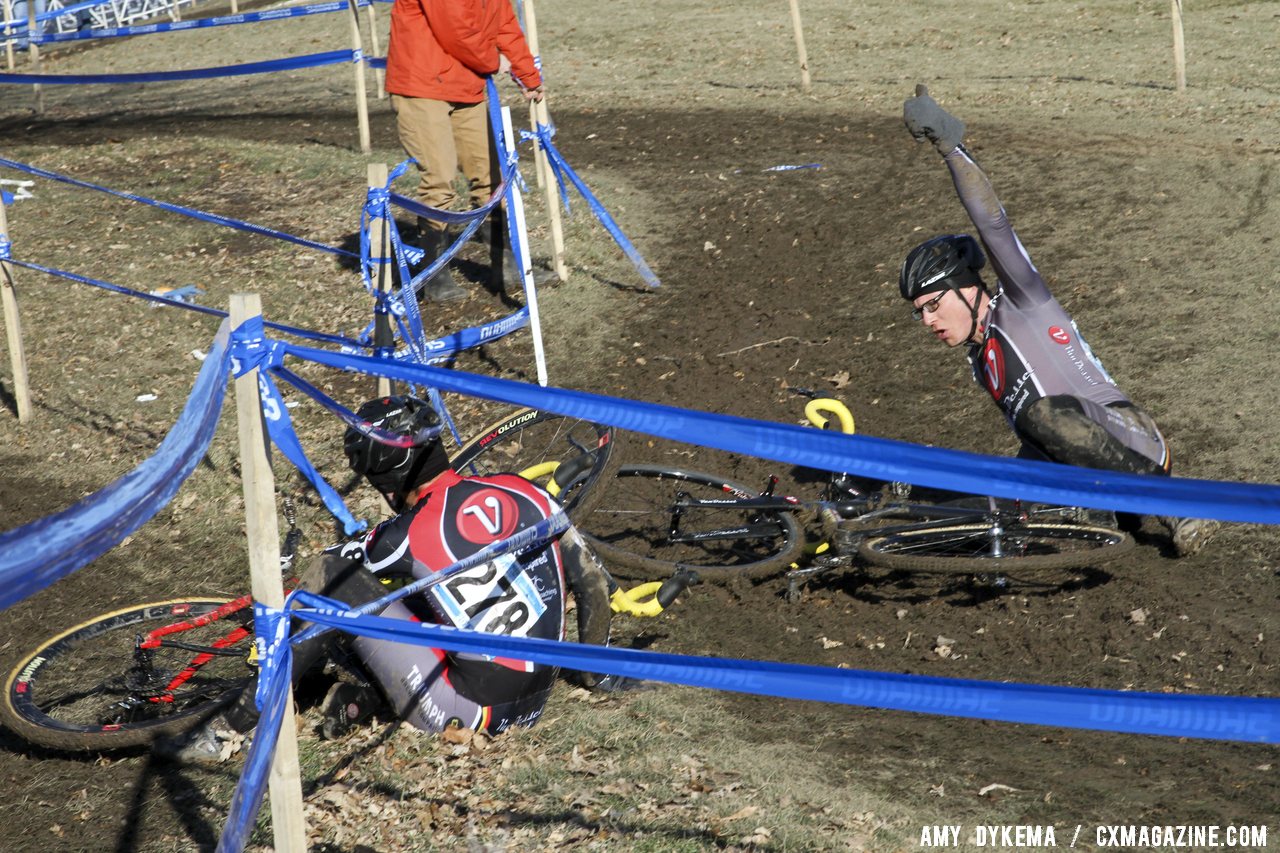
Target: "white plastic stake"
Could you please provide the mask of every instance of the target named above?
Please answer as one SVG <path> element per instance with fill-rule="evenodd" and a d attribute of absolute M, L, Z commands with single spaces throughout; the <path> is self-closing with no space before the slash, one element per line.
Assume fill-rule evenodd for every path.
<path fill-rule="evenodd" d="M 548 381 L 535 285 L 533 279 L 522 197 L 518 187 L 513 180 L 509 185 L 510 195 L 507 213 L 509 230 L 518 240 L 523 260 L 521 277 L 528 307 L 533 340 L 538 381 L 540 385 L 546 386 Z M 508 158 L 514 153 L 515 144 L 509 106 L 501 108 L 505 148 Z"/>

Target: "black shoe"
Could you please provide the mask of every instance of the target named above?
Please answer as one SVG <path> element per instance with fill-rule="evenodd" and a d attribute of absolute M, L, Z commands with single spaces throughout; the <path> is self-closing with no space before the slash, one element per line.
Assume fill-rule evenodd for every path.
<path fill-rule="evenodd" d="M 322 703 L 322 714 L 321 733 L 324 739 L 331 740 L 339 738 L 352 728 L 372 716 L 380 704 L 380 698 L 373 688 L 342 682 L 338 682 L 331 686 Z"/>
<path fill-rule="evenodd" d="M 447 264 L 427 281 L 419 292 L 420 300 L 438 303 L 458 301 L 467 298 L 468 292 L 457 284 Z M 419 235 L 424 253 L 424 262 L 428 266 L 437 260 L 442 252 L 448 239 L 445 232 L 428 228 Z"/>
<path fill-rule="evenodd" d="M 456 302 L 467 298 L 469 292 L 458 285 L 446 267 L 426 282 L 420 291 L 420 299 L 427 302 L 440 303 Z"/>

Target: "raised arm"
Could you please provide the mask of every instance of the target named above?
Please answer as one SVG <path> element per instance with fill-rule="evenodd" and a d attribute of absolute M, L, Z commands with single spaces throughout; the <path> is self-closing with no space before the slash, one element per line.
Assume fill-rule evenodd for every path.
<path fill-rule="evenodd" d="M 940 107 L 929 95 L 924 86 L 917 86 L 915 96 L 904 104 L 904 121 L 916 141 L 930 141 L 942 156 L 950 171 L 960 200 L 975 227 L 1008 298 L 1024 305 L 1032 305 L 1052 298 L 1047 286 L 1017 236 L 987 176 L 963 147 L 965 125 Z"/>

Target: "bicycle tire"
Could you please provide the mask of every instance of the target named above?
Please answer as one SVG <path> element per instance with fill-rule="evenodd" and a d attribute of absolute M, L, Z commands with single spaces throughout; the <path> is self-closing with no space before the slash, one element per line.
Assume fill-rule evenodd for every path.
<path fill-rule="evenodd" d="M 995 556 L 983 552 L 990 548 L 990 525 L 986 523 L 968 523 L 868 536 L 859 544 L 858 553 L 865 562 L 886 568 L 964 572 L 979 572 L 1084 568 L 1112 560 L 1130 551 L 1135 543 L 1128 534 L 1108 528 L 1068 523 L 1039 523 L 1010 525 L 1001 538 L 1002 556 Z"/>
<path fill-rule="evenodd" d="M 759 578 L 781 571 L 798 559 L 804 548 L 805 537 L 794 512 L 697 507 L 686 510 L 687 522 L 698 530 L 732 529 L 753 518 L 776 526 L 776 534 L 746 539 L 684 543 L 671 543 L 668 538 L 671 505 L 678 491 L 688 492 L 695 497 L 724 498 L 727 492 L 754 494 L 750 488 L 718 476 L 692 470 L 652 465 L 624 465 L 593 511 L 581 521 L 580 531 L 609 569 L 622 568 L 638 579 L 663 580 L 682 569 L 693 569 L 702 579 L 723 581 L 734 577 Z"/>
<path fill-rule="evenodd" d="M 548 490 L 575 523 L 598 503 L 606 486 L 612 481 L 620 465 L 619 432 L 611 426 L 531 408 L 524 408 L 508 415 L 483 430 L 459 449 L 452 458 L 451 466 L 464 476 L 487 476 L 500 473 L 517 473 L 542 467 L 544 473 L 531 479 Z M 549 460 L 560 464 L 548 473 L 544 466 Z"/>
<path fill-rule="evenodd" d="M 227 599 L 187 598 L 139 604 L 96 616 L 54 636 L 23 657 L 8 673 L 0 706 L 0 721 L 17 735 L 34 744 L 70 751 L 94 751 L 144 745 L 162 737 L 182 733 L 201 723 L 238 696 L 253 675 L 244 655 L 215 657 L 175 693 L 175 702 L 146 702 L 127 709 L 119 707 L 124 697 L 155 693 L 139 682 L 144 678 L 133 662 L 136 636 L 161 625 L 204 614 L 226 603 Z M 147 680 L 152 686 L 186 667 L 194 656 L 191 650 L 162 647 L 153 651 L 153 661 L 160 676 Z M 238 623 L 225 619 L 181 633 L 181 641 L 205 646 L 224 636 Z M 243 641 L 246 655 L 252 633 Z"/>

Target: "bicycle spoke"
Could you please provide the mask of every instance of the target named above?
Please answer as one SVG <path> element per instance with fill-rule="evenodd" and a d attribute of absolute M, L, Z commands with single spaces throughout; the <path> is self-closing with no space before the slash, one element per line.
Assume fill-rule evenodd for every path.
<path fill-rule="evenodd" d="M 215 620 L 203 625 L 187 624 L 187 619 L 216 610 L 224 600 L 185 600 L 136 606 L 95 618 L 48 641 L 12 670 L 5 685 L 3 715 L 6 726 L 35 743 L 70 749 L 95 749 L 142 744 L 157 736 L 187 729 L 236 695 L 253 673 L 246 664 L 252 634 L 241 640 L 238 653 L 205 655 L 207 662 L 193 667 L 194 653 L 180 645 L 209 648 L 240 636 L 238 618 Z M 182 641 L 138 652 L 138 638 L 151 628 L 181 624 Z"/>

